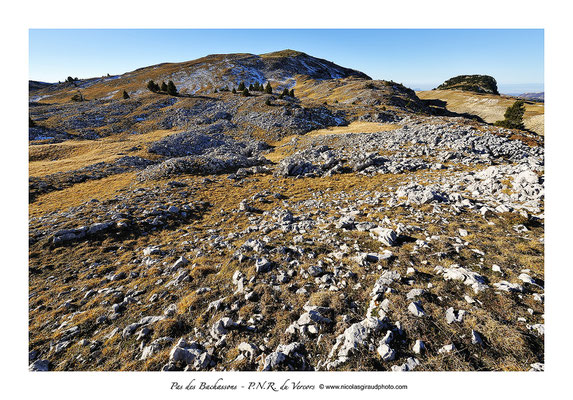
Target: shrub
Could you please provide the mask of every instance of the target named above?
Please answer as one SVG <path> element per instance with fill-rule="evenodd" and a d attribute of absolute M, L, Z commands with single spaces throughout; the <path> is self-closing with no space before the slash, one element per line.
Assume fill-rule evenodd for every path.
<path fill-rule="evenodd" d="M 147 89 L 154 93 L 159 91 L 160 89 L 158 84 L 157 84 L 152 80 L 150 80 L 147 84 Z"/>
<path fill-rule="evenodd" d="M 178 92 L 176 87 L 173 82 L 173 81 L 170 80 L 168 83 L 167 88 L 167 92 L 169 95 L 176 96 L 178 95 Z"/>
<path fill-rule="evenodd" d="M 237 91 L 234 87 L 232 90 L 233 95 L 234 94 L 238 93 L 237 92 Z"/>
<path fill-rule="evenodd" d="M 78 89 L 78 93 L 72 96 L 71 99 L 72 101 L 81 102 L 85 100 L 83 96 L 79 90 Z"/>
<path fill-rule="evenodd" d="M 525 129 L 523 122 L 523 116 L 525 111 L 524 100 L 517 100 L 512 106 L 508 107 L 504 115 L 505 119 L 501 120 L 495 122 L 494 125 L 511 129 Z"/>
<path fill-rule="evenodd" d="M 267 106 L 271 106 L 271 101 L 270 97 L 268 97 L 265 102 L 265 103 Z"/>

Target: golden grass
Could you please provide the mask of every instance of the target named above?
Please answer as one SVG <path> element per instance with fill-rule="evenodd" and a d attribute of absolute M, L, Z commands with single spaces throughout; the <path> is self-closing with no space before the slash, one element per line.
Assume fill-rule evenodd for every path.
<path fill-rule="evenodd" d="M 110 136 L 96 140 L 69 140 L 62 143 L 35 145 L 29 147 L 29 176 L 43 176 L 59 172 L 74 170 L 101 162 L 111 162 L 125 155 L 153 158 L 157 156 L 147 152 L 146 145 L 162 138 L 178 132 L 170 130 L 160 130 L 138 135 L 123 134 Z M 135 146 L 141 146 L 141 150 L 127 152 Z"/>
<path fill-rule="evenodd" d="M 38 196 L 35 202 L 29 204 L 29 217 L 35 217 L 40 216 L 50 212 L 59 211 L 72 207 L 78 206 L 87 201 L 93 199 L 104 200 L 109 199 L 118 194 L 120 190 L 130 187 L 135 181 L 136 172 L 128 172 L 130 173 L 117 174 L 97 180 L 93 180 L 80 183 L 68 188 Z"/>
<path fill-rule="evenodd" d="M 499 120 L 503 120 L 506 109 L 516 101 L 516 98 L 508 96 L 501 96 L 489 94 L 482 94 L 456 90 L 431 90 L 416 92 L 418 97 L 425 100 L 436 99 L 446 101 L 446 108 L 452 112 L 461 113 L 467 113 L 477 115 L 490 124 Z M 541 135 L 544 135 L 544 103 L 525 103 L 524 123 L 527 128 Z"/>

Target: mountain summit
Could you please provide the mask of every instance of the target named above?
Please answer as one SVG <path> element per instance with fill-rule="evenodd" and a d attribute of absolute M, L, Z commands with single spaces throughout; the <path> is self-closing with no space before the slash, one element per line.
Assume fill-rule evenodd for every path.
<path fill-rule="evenodd" d="M 225 88 L 233 89 L 243 82 L 248 86 L 255 83 L 264 84 L 268 82 L 279 89 L 292 89 L 300 78 L 319 80 L 325 80 L 347 78 L 356 78 L 366 80 L 372 80 L 369 76 L 357 70 L 346 68 L 324 59 L 317 58 L 301 52 L 290 49 L 258 55 L 246 53 L 224 54 L 213 54 L 194 60 L 178 63 L 164 63 L 138 69 L 121 75 L 81 80 L 75 85 L 80 89 L 88 89 L 87 96 L 93 91 L 92 97 L 102 98 L 113 95 L 114 90 L 120 87 L 124 90 L 133 91 L 142 90 L 150 79 L 160 82 L 172 80 L 182 94 L 204 94 Z"/>
<path fill-rule="evenodd" d="M 449 79 L 435 89 L 440 90 L 458 90 L 499 95 L 496 79 L 488 75 L 461 75 Z"/>

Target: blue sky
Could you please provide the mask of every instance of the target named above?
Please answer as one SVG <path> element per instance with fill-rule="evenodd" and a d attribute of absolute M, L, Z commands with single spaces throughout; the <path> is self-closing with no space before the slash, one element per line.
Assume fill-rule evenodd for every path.
<path fill-rule="evenodd" d="M 265 29 L 243 30 L 134 30 L 36 30 L 30 30 L 29 65 L 29 79 L 51 82 L 63 80 L 69 75 L 85 78 L 108 74 L 119 74 L 152 64 L 192 60 L 209 54 L 242 52 L 259 54 L 288 48 L 301 51 L 366 73 L 375 79 L 394 80 L 414 89 L 431 89 L 452 76 L 463 74 L 486 74 L 495 77 L 501 92 L 512 93 L 543 90 L 544 74 L 544 30 L 524 30 L 520 29 L 498 30 L 489 29 L 479 30 L 430 29 L 426 30 L 354 30 L 348 29 L 326 30 L 269 30 Z"/>

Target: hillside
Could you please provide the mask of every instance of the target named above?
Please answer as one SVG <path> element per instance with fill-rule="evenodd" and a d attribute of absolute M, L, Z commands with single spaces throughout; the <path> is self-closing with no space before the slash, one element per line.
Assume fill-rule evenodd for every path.
<path fill-rule="evenodd" d="M 525 93 L 517 95 L 516 97 L 521 98 L 527 100 L 544 102 L 544 92 L 537 92 L 535 93 Z"/>
<path fill-rule="evenodd" d="M 226 87 L 231 89 L 243 82 L 248 86 L 255 83 L 265 84 L 269 82 L 278 90 L 295 87 L 298 75 L 318 80 L 353 77 L 369 80 L 367 75 L 351 69 L 339 66 L 329 61 L 313 57 L 301 52 L 286 50 L 261 55 L 247 54 L 234 54 L 210 55 L 199 59 L 181 63 L 166 63 L 138 69 L 122 75 L 88 79 L 57 84 L 36 92 L 33 101 L 51 102 L 67 100 L 80 89 L 86 98 L 103 100 L 120 98 L 124 89 L 132 96 L 137 96 L 147 92 L 146 85 L 149 80 L 160 82 L 172 80 L 182 95 L 209 94 Z"/>
<path fill-rule="evenodd" d="M 480 93 L 486 93 L 498 95 L 497 82 L 493 77 L 486 75 L 460 75 L 447 80 L 436 88 L 436 90 L 456 90 Z"/>
<path fill-rule="evenodd" d="M 251 54 L 214 55 L 184 63 L 155 65 L 120 75 L 54 84 L 30 92 L 29 165 L 29 364 L 32 371 L 411 371 L 542 370 L 544 366 L 544 138 L 534 133 L 504 129 L 452 113 L 436 116 L 414 91 L 392 81 L 370 79 L 365 74 L 292 50 L 255 56 Z M 254 90 L 248 96 L 213 89 L 245 82 L 271 81 L 272 94 Z M 147 80 L 174 80 L 180 95 L 147 90 Z M 282 94 L 285 87 L 294 88 L 294 96 Z M 84 101 L 70 100 L 80 90 Z"/>
<path fill-rule="evenodd" d="M 492 123 L 499 120 L 503 120 L 506 109 L 515 102 L 517 98 L 510 96 L 487 94 L 483 94 L 454 90 L 433 90 L 416 92 L 416 95 L 423 100 L 438 100 L 444 102 L 447 109 L 454 112 L 462 114 L 464 113 L 476 115 L 483 119 L 485 122 Z M 535 132 L 540 135 L 544 135 L 544 104 L 536 102 L 526 102 L 525 107 L 524 122 L 526 129 Z"/>

